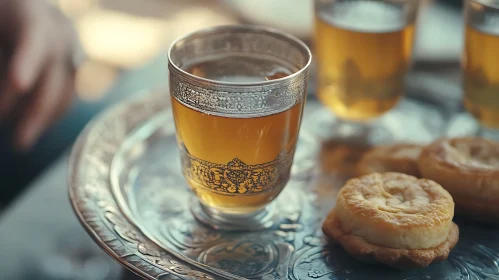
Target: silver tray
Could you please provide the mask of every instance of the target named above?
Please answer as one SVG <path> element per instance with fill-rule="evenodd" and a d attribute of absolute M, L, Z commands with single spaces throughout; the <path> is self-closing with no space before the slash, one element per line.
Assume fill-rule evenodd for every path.
<path fill-rule="evenodd" d="M 181 173 L 168 94 L 163 92 L 143 95 L 118 105 L 106 112 L 90 124 L 75 144 L 70 161 L 69 192 L 74 209 L 81 223 L 102 249 L 130 270 L 146 279 L 260 279 L 264 280 L 283 279 L 450 279 L 499 279 L 499 229 L 458 219 L 461 232 L 460 241 L 447 260 L 424 269 L 405 272 L 396 271 L 380 265 L 366 265 L 351 258 L 339 247 L 328 245 L 320 229 L 325 214 L 333 207 L 337 191 L 351 174 L 356 161 L 368 147 L 360 143 L 337 140 L 321 140 L 317 133 L 330 116 L 314 101 L 308 101 L 290 182 L 276 202 L 280 215 L 280 221 L 270 230 L 247 233 L 231 233 L 215 231 L 196 222 L 189 211 L 189 204 L 193 196 L 185 183 Z M 442 115 L 437 107 L 406 99 L 394 110 L 383 117 L 379 122 L 385 130 L 382 135 L 391 135 L 386 139 L 379 137 L 378 141 L 406 141 L 426 143 L 442 135 L 473 133 L 474 126 L 461 120 L 459 127 L 449 123 L 453 118 Z"/>

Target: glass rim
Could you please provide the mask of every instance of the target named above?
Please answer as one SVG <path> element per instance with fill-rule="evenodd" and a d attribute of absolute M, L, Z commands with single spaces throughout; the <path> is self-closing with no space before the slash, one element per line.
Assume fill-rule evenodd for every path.
<path fill-rule="evenodd" d="M 256 25 L 238 24 L 232 25 L 221 25 L 199 29 L 195 31 L 187 33 L 173 41 L 170 46 L 168 52 L 168 63 L 176 70 L 192 79 L 195 79 L 207 83 L 224 86 L 244 86 L 248 87 L 257 86 L 263 86 L 277 84 L 294 78 L 300 75 L 304 72 L 308 70 L 312 62 L 312 53 L 310 49 L 303 41 L 292 35 L 274 28 Z M 280 78 L 266 81 L 256 82 L 230 82 L 213 80 L 197 76 L 184 70 L 173 62 L 171 53 L 172 53 L 174 47 L 186 39 L 198 37 L 212 33 L 228 30 L 235 30 L 259 32 L 275 35 L 282 37 L 296 43 L 298 47 L 302 49 L 307 56 L 307 63 L 297 71 L 287 76 Z"/>
<path fill-rule="evenodd" d="M 498 9 L 499 11 L 499 1 L 497 0 L 493 0 L 493 2 L 490 2 L 490 0 L 467 0 L 469 4 L 470 3 L 477 3 L 486 7 L 492 8 L 494 9 Z"/>

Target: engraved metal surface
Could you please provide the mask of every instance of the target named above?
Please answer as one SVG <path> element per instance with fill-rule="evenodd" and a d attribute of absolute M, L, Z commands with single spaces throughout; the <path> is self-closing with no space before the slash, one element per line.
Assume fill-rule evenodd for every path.
<path fill-rule="evenodd" d="M 461 231 L 460 241 L 447 260 L 424 269 L 405 272 L 396 271 L 380 265 L 366 265 L 351 258 L 339 247 L 328 245 L 320 229 L 324 216 L 334 204 L 336 194 L 349 175 L 356 161 L 367 148 L 358 143 L 347 143 L 335 140 L 323 141 L 314 136 L 312 127 L 321 122 L 316 119 L 319 106 L 312 101 L 307 105 L 290 181 L 275 203 L 279 213 L 279 222 L 268 230 L 246 233 L 230 233 L 212 230 L 198 223 L 189 212 L 189 203 L 193 196 L 189 190 L 181 173 L 180 156 L 176 143 L 173 120 L 166 94 L 152 94 L 121 104 L 94 121 L 75 145 L 70 164 L 70 195 L 75 210 L 83 225 L 102 248 L 125 266 L 147 279 L 290 279 L 294 280 L 313 279 L 402 279 L 406 280 L 427 279 L 499 279 L 499 253 L 498 228 L 456 219 Z M 431 141 L 449 128 L 437 109 L 406 100 L 381 120 L 395 140 Z M 421 125 L 428 116 L 432 117 L 432 125 Z M 396 123 L 400 120 L 406 122 L 402 131 Z"/>
<path fill-rule="evenodd" d="M 192 109 L 208 114 L 220 116 L 244 118 L 264 116 L 284 111 L 302 102 L 306 95 L 307 87 L 308 69 L 312 59 L 310 51 L 304 43 L 289 35 L 273 29 L 264 27 L 241 26 L 222 26 L 203 30 L 187 35 L 173 43 L 169 53 L 170 89 L 172 96 L 182 104 Z M 277 58 L 295 72 L 288 76 L 273 80 L 248 84 L 214 81 L 192 75 L 183 70 L 185 66 L 210 57 L 229 54 L 246 55 L 253 55 L 263 58 Z"/>

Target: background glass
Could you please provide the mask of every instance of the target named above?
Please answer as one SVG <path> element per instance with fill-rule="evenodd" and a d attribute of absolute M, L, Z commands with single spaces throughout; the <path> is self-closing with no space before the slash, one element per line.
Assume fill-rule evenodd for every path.
<path fill-rule="evenodd" d="M 317 58 L 318 72 L 318 99 L 339 117 L 346 120 L 359 121 L 366 121 L 377 117 L 393 108 L 403 96 L 404 90 L 404 77 L 409 67 L 412 51 L 416 17 L 419 0 L 316 0 L 315 5 L 315 50 Z"/>
<path fill-rule="evenodd" d="M 499 129 L 499 1 L 495 0 L 471 0 L 466 2 L 466 6 L 465 49 L 462 64 L 463 70 L 464 104 L 466 108 L 480 123 L 483 127 L 482 133 Z M 499 135 L 497 132 L 493 134 Z"/>
<path fill-rule="evenodd" d="M 197 218 L 217 228 L 232 229 L 254 229 L 271 226 L 274 215 L 267 205 L 276 198 L 288 181 L 299 130 L 306 93 L 306 89 L 311 53 L 304 43 L 286 34 L 272 29 L 243 26 L 226 26 L 196 32 L 180 39 L 173 44 L 169 53 L 170 87 L 178 141 L 181 152 L 183 172 L 189 185 L 202 203 L 192 210 Z"/>

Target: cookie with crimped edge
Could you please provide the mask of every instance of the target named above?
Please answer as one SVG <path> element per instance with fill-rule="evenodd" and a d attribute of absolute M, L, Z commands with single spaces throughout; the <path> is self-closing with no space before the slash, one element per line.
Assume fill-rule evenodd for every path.
<path fill-rule="evenodd" d="M 439 183 L 451 194 L 456 204 L 456 214 L 480 221 L 499 223 L 499 143 L 487 139 L 471 137 L 463 137 L 461 138 L 445 138 L 437 140 L 423 149 L 418 164 L 423 176 Z"/>
<path fill-rule="evenodd" d="M 426 179 L 419 179 L 413 176 L 392 172 L 390 173 L 376 173 L 349 180 L 339 192 L 335 208 L 330 212 L 323 225 L 323 231 L 326 236 L 340 244 L 351 256 L 365 262 L 372 263 L 382 263 L 398 269 L 421 268 L 446 259 L 451 249 L 456 245 L 459 235 L 458 227 L 452 220 L 454 213 L 454 203 L 450 194 L 437 183 Z"/>
<path fill-rule="evenodd" d="M 421 145 L 405 143 L 383 146 L 379 146 L 372 149 L 369 152 L 365 153 L 357 165 L 357 174 L 360 176 L 374 173 L 393 172 L 397 172 L 419 177 L 420 177 L 420 172 L 418 166 L 418 160 L 423 147 Z"/>

